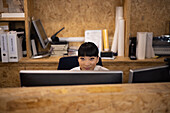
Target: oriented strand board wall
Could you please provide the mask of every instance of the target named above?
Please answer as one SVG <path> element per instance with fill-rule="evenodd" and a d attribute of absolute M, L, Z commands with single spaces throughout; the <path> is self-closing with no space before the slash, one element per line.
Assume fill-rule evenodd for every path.
<path fill-rule="evenodd" d="M 48 36 L 50 36 L 63 27 L 65 27 L 65 28 L 62 32 L 57 35 L 60 37 L 77 37 L 84 36 L 85 29 L 86 30 L 107 29 L 108 29 L 110 42 L 112 42 L 112 39 L 114 34 L 115 24 L 114 26 L 115 20 L 115 12 L 116 6 L 122 6 L 124 1 L 120 0 L 42 0 L 35 0 L 34 7 L 34 14 L 36 18 L 40 18 L 41 19 L 46 31 Z"/>
<path fill-rule="evenodd" d="M 170 21 L 170 0 L 131 0 L 131 26 L 130 24 L 131 30 L 131 36 L 136 36 L 136 33 L 139 32 L 153 32 L 154 34 L 154 36 L 159 36 L 165 34 L 167 31 L 167 27 L 166 25 L 167 21 Z"/>

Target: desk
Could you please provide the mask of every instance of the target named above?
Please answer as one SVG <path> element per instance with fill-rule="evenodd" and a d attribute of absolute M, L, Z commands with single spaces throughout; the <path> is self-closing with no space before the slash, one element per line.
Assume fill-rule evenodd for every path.
<path fill-rule="evenodd" d="M 45 87 L 11 88 L 0 88 L 0 113 L 152 113 L 170 113 L 170 83 L 151 83 L 149 84 L 123 84 L 107 85 L 103 85 L 69 86 L 63 86 Z"/>
<path fill-rule="evenodd" d="M 19 73 L 20 70 L 57 70 L 58 65 L 60 57 L 50 57 L 46 58 L 40 59 L 35 59 L 23 58 L 17 63 L 0 63 L 0 87 L 18 87 L 20 86 Z M 102 60 L 103 66 L 111 70 L 122 70 L 124 75 L 123 82 L 126 83 L 128 82 L 129 73 L 129 69 L 134 69 L 148 67 L 154 66 L 163 65 L 165 64 L 164 59 L 164 57 L 156 59 L 135 60 L 131 60 L 127 57 L 118 57 L 114 60 L 108 60 L 104 59 Z"/>

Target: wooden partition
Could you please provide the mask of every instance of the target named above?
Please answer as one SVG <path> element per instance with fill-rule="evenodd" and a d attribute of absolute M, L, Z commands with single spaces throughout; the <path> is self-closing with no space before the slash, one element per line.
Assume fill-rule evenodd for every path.
<path fill-rule="evenodd" d="M 5 63 L 0 63 L 0 87 L 20 87 L 19 71 L 22 70 L 57 70 L 58 65 L 60 57 L 46 57 L 48 58 L 38 59 L 34 59 L 24 58 L 18 63 L 11 63 L 3 64 Z M 123 83 L 127 83 L 129 79 L 129 70 L 132 69 L 136 69 L 150 67 L 164 65 L 166 64 L 163 57 L 158 59 L 154 59 L 136 60 L 131 60 L 127 57 L 117 57 L 115 60 L 105 59 L 102 60 L 102 65 L 110 70 L 122 70 L 123 72 Z"/>
<path fill-rule="evenodd" d="M 65 28 L 62 32 L 58 34 L 58 37 L 80 37 L 84 36 L 85 30 L 108 29 L 109 33 L 109 42 L 111 47 L 113 39 L 115 28 L 115 12 L 117 6 L 124 6 L 124 18 L 126 22 L 125 33 L 125 56 L 122 61 L 118 59 L 112 60 L 105 60 L 103 65 L 111 70 L 119 69 L 124 71 L 125 76 L 123 81 L 126 83 L 128 80 L 128 72 L 130 68 L 138 68 L 154 66 L 165 64 L 164 59 L 159 60 L 151 59 L 132 61 L 128 59 L 129 45 L 129 36 L 136 36 L 136 32 L 153 32 L 155 37 L 166 33 L 165 31 L 167 26 L 166 22 L 170 21 L 170 4 L 169 0 L 116 0 L 42 0 L 24 0 L 24 6 L 25 18 L 11 18 L 13 19 L 5 18 L 0 18 L 0 22 L 7 21 L 13 22 L 17 21 L 21 21 L 25 22 L 26 39 L 27 53 L 27 58 L 22 59 L 19 63 L 0 63 L 0 87 L 15 87 L 19 86 L 19 70 L 24 69 L 57 69 L 58 63 L 57 58 L 41 59 L 42 60 L 36 59 L 33 60 L 29 58 L 32 56 L 30 44 L 30 22 L 32 17 L 41 19 L 46 32 L 49 37 L 64 26 Z M 74 43 L 75 46 L 81 44 L 79 43 Z"/>
<path fill-rule="evenodd" d="M 170 83 L 154 83 L 152 84 L 128 84 L 106 85 L 101 85 L 71 86 L 39 87 L 33 87 L 25 88 L 27 87 L 19 88 L 0 88 L 0 113 L 170 113 Z"/>

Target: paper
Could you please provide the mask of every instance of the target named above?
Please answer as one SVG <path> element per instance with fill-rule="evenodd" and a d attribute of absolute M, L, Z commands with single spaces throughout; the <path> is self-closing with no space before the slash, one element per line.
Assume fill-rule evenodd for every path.
<path fill-rule="evenodd" d="M 84 37 L 60 37 L 59 40 L 61 41 L 74 42 L 83 42 L 84 41 Z"/>
<path fill-rule="evenodd" d="M 123 7 L 119 6 L 120 7 L 116 7 L 116 11 L 115 24 L 115 30 L 112 44 L 111 48 L 111 52 L 112 51 L 115 53 L 119 52 L 118 51 L 118 41 L 119 27 L 119 19 L 123 19 Z"/>
<path fill-rule="evenodd" d="M 124 19 L 120 19 L 119 22 L 119 27 L 118 40 L 118 56 L 124 56 L 124 26 L 125 22 Z"/>
<path fill-rule="evenodd" d="M 117 23 L 116 30 L 115 31 L 113 40 L 111 50 L 112 51 L 115 53 L 117 53 L 118 47 L 118 25 Z"/>
<path fill-rule="evenodd" d="M 85 33 L 85 42 L 94 42 L 92 43 L 96 44 L 97 48 L 98 46 L 99 52 L 99 57 L 102 50 L 102 30 L 86 30 Z"/>
<path fill-rule="evenodd" d="M 118 21 L 121 16 L 123 19 L 123 7 L 119 6 L 117 7 L 116 8 L 116 12 L 115 25 L 118 24 Z"/>

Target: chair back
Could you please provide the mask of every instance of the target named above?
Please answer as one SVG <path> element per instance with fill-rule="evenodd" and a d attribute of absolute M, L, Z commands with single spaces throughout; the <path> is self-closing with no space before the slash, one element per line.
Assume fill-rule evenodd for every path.
<path fill-rule="evenodd" d="M 58 68 L 58 70 L 69 70 L 75 67 L 78 67 L 79 65 L 78 60 L 78 56 L 70 56 L 68 57 L 64 57 L 60 58 Z M 102 62 L 100 56 L 99 58 L 99 62 L 96 64 L 102 66 Z"/>

